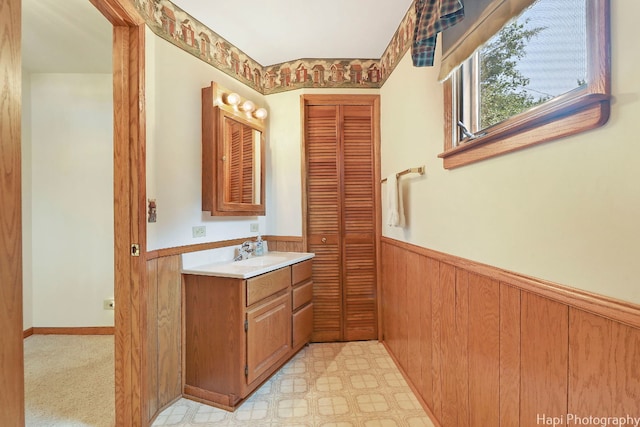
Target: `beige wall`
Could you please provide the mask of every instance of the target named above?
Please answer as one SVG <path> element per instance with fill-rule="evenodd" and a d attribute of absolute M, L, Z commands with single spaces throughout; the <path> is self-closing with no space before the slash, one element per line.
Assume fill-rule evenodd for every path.
<path fill-rule="evenodd" d="M 114 296 L 113 259 L 113 111 L 111 74 L 31 74 L 24 82 L 27 86 L 24 94 L 28 97 L 23 114 L 29 122 L 23 143 L 23 152 L 28 153 L 23 165 L 27 186 L 23 187 L 23 202 L 26 207 L 24 225 L 24 249 L 29 252 L 25 258 L 25 327 L 63 327 L 114 326 L 114 312 L 103 310 L 103 300 Z"/>
<path fill-rule="evenodd" d="M 634 18 L 640 13 L 640 2 L 625 2 L 624 10 L 618 2 L 612 2 L 612 108 L 610 121 L 602 128 L 450 171 L 444 170 L 438 155 L 443 149 L 442 87 L 436 80 L 438 68 L 420 69 L 412 67 L 409 54 L 404 58 L 382 88 L 382 176 L 410 167 L 425 164 L 428 172 L 422 177 L 412 177 L 401 180 L 407 208 L 408 225 L 405 229 L 382 227 L 385 236 L 536 277 L 640 304 L 640 288 L 638 284 L 638 264 L 640 233 L 640 147 L 637 129 L 640 112 L 640 82 L 637 71 L 640 66 L 640 52 L 634 44 L 637 23 Z M 383 221 L 387 218 L 383 208 Z"/>
<path fill-rule="evenodd" d="M 266 97 L 270 114 L 268 132 L 270 136 L 267 147 L 269 162 L 267 172 L 267 228 L 270 234 L 276 234 L 286 236 L 302 236 L 301 191 L 301 150 L 300 139 L 301 133 L 300 110 L 300 91 L 290 91 L 278 94 L 270 95 Z"/>
<path fill-rule="evenodd" d="M 201 210 L 201 88 L 208 86 L 213 81 L 250 99 L 258 105 L 265 105 L 265 97 L 188 53 L 160 38 L 147 29 L 146 39 L 147 169 L 147 198 L 156 199 L 157 207 L 157 222 L 148 224 L 148 249 L 152 250 L 250 236 L 258 233 L 250 233 L 250 223 L 259 223 L 261 232 L 265 234 L 265 217 L 213 217 Z M 206 226 L 206 238 L 192 238 L 192 226 Z"/>

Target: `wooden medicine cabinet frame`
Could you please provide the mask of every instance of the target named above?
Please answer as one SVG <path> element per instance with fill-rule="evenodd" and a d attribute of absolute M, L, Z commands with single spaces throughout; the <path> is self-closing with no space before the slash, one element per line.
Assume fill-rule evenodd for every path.
<path fill-rule="evenodd" d="M 210 212 L 212 216 L 265 216 L 265 143 L 264 134 L 266 127 L 263 120 L 242 111 L 236 106 L 226 104 L 222 99 L 230 93 L 220 87 L 213 81 L 210 86 L 202 89 L 202 210 Z M 235 197 L 243 194 L 243 190 L 248 188 L 252 191 L 250 195 Z M 235 130 L 235 138 L 230 133 L 231 129 Z M 235 163 L 230 160 L 236 158 Z M 247 183 L 247 179 L 252 181 Z"/>

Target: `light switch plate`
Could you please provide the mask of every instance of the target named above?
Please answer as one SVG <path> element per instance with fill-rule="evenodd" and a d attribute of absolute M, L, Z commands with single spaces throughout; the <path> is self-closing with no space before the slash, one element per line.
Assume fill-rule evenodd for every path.
<path fill-rule="evenodd" d="M 250 226 L 250 232 L 258 232 L 259 230 L 259 223 L 251 223 Z"/>

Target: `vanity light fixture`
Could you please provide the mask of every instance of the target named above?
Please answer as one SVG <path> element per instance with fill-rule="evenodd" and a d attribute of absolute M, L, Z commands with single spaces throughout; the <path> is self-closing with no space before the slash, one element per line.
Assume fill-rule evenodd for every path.
<path fill-rule="evenodd" d="M 268 113 L 266 109 L 261 107 L 262 108 L 259 108 L 253 112 L 253 116 L 257 119 L 263 120 L 267 117 Z"/>
<path fill-rule="evenodd" d="M 265 120 L 268 115 L 267 109 L 260 107 L 259 109 L 254 102 L 250 100 L 242 98 L 238 93 L 230 91 L 220 87 L 216 83 L 214 86 L 214 91 L 218 93 L 215 96 L 214 104 L 228 108 L 230 107 L 233 111 L 241 112 L 247 115 L 249 119 Z"/>

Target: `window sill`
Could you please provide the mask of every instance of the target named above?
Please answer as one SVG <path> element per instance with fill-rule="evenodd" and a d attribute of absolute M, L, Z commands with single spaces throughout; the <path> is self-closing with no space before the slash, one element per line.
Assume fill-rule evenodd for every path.
<path fill-rule="evenodd" d="M 471 140 L 463 140 L 460 145 L 449 149 L 438 155 L 443 161 L 444 169 L 451 169 L 489 158 L 592 129 L 604 125 L 609 118 L 610 96 L 605 94 L 597 93 L 584 93 L 576 95 L 567 94 L 567 97 L 560 97 L 548 104 L 531 110 L 504 122 L 489 128 L 486 134 Z"/>

